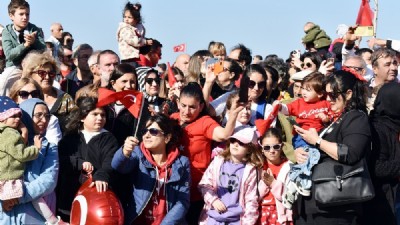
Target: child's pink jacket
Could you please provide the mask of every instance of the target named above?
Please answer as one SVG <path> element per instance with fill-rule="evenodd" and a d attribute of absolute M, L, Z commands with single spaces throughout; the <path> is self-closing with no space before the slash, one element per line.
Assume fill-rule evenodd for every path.
<path fill-rule="evenodd" d="M 257 176 L 256 174 L 257 168 L 252 165 L 248 163 L 245 167 L 242 179 L 240 186 L 239 203 L 243 210 L 240 220 L 242 225 L 251 225 L 256 224 L 259 215 L 257 189 Z M 202 225 L 207 223 L 207 210 L 212 209 L 212 204 L 218 197 L 216 192 L 217 190 L 218 183 L 217 183 L 220 172 L 220 169 L 225 160 L 220 156 L 216 156 L 210 164 L 204 174 L 200 182 L 198 187 L 204 198 L 205 204 L 199 220 L 199 224 Z"/>

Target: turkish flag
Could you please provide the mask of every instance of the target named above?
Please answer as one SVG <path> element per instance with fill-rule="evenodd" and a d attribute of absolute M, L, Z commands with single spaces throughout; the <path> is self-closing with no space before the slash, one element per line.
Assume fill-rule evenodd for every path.
<path fill-rule="evenodd" d="M 143 94 L 141 92 L 134 90 L 129 90 L 117 92 L 115 92 L 106 88 L 99 88 L 98 91 L 98 100 L 97 107 L 102 107 L 114 102 L 119 101 L 122 103 L 135 118 L 138 118 L 139 116 L 142 103 Z"/>
<path fill-rule="evenodd" d="M 279 110 L 279 106 L 281 105 L 277 104 L 279 105 L 275 105 L 272 111 L 268 117 L 268 118 L 264 120 L 265 119 L 257 119 L 255 122 L 256 127 L 260 134 L 260 136 L 263 136 L 265 133 L 270 127 L 272 123 L 275 119 L 277 117 Z"/>
<path fill-rule="evenodd" d="M 186 50 L 186 44 L 184 43 L 173 47 L 173 51 L 176 52 L 185 52 Z"/>
<path fill-rule="evenodd" d="M 168 80 L 170 88 L 172 88 L 175 83 L 177 82 L 172 70 L 172 69 L 169 62 L 167 63 L 168 73 Z"/>

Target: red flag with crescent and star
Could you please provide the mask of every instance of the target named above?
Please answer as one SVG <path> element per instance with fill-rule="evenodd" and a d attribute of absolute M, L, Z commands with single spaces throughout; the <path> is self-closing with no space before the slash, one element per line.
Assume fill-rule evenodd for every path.
<path fill-rule="evenodd" d="M 186 44 L 184 43 L 173 47 L 173 51 L 176 52 L 185 52 L 186 50 Z"/>
<path fill-rule="evenodd" d="M 134 117 L 137 118 L 139 117 L 142 101 L 143 95 L 141 92 L 134 90 L 128 90 L 117 92 L 115 92 L 106 88 L 99 88 L 98 93 L 98 100 L 97 107 L 102 107 L 114 102 L 119 101 L 123 104 Z"/>

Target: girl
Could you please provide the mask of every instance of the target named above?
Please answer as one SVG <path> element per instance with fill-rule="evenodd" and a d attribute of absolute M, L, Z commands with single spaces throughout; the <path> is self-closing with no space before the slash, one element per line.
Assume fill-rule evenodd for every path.
<path fill-rule="evenodd" d="M 145 28 L 142 23 L 142 19 L 140 14 L 141 4 L 137 3 L 133 4 L 129 2 L 125 5 L 123 12 L 123 22 L 120 22 L 117 32 L 117 40 L 121 58 L 121 62 L 126 63 L 132 63 L 136 65 L 138 64 L 134 63 L 139 59 L 139 47 L 146 45 L 151 45 L 153 40 L 145 40 Z"/>
<path fill-rule="evenodd" d="M 257 142 L 257 136 L 254 130 L 244 126 L 231 136 L 227 144 L 227 148 L 221 155 L 214 158 L 204 174 L 198 186 L 204 198 L 205 204 L 200 219 L 199 224 L 255 224 L 258 218 L 257 174 L 257 167 L 262 167 L 263 161 Z"/>
<path fill-rule="evenodd" d="M 285 183 L 289 169 L 290 169 L 289 162 L 286 158 L 282 150 L 283 145 L 281 132 L 275 128 L 271 128 L 261 137 L 261 143 L 263 154 L 266 158 L 261 178 L 258 185 L 258 188 L 260 196 L 261 211 L 260 224 L 267 225 L 287 225 L 292 224 L 292 211 L 284 207 L 281 202 Z"/>
<path fill-rule="evenodd" d="M 60 171 L 57 188 L 57 192 L 58 211 L 69 221 L 69 214 L 74 197 L 82 183 L 86 180 L 82 173 L 93 174 L 93 182 L 90 186 L 95 186 L 98 192 L 103 192 L 107 190 L 111 179 L 112 168 L 111 163 L 112 158 L 118 147 L 118 142 L 112 134 L 103 128 L 106 122 L 104 109 L 96 107 L 97 99 L 95 98 L 84 97 L 77 100 L 77 104 L 78 108 L 71 113 L 67 126 L 67 135 L 63 137 L 59 143 L 60 161 Z"/>

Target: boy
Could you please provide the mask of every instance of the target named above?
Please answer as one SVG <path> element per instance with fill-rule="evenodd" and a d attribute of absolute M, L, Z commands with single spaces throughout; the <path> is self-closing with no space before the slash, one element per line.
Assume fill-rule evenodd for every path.
<path fill-rule="evenodd" d="M 325 100 L 323 80 L 324 80 L 324 75 L 318 72 L 314 72 L 304 78 L 301 93 L 302 97 L 286 105 L 282 103 L 280 110 L 283 114 L 297 117 L 295 125 L 299 126 L 304 129 L 314 128 L 318 131 L 324 128 L 324 124 L 330 122 L 329 112 L 330 106 L 329 102 Z M 282 202 L 285 207 L 290 209 L 297 198 L 298 193 L 299 193 L 305 196 L 310 196 L 311 180 L 311 168 L 319 161 L 320 154 L 318 149 L 310 146 L 304 141 L 300 135 L 294 133 L 293 144 L 295 150 L 302 148 L 309 153 L 309 157 L 306 163 L 291 165 L 289 176 L 290 180 L 286 187 Z M 275 101 L 273 105 L 280 104 L 279 101 Z"/>
<path fill-rule="evenodd" d="M 24 0 L 11 0 L 8 6 L 8 11 L 10 18 L 14 23 L 6 26 L 2 33 L 2 43 L 4 51 L 6 58 L 6 67 L 17 66 L 15 67 L 20 67 L 21 62 L 28 52 L 32 50 L 42 50 L 46 49 L 46 47 L 42 30 L 33 24 L 29 23 L 30 13 L 30 8 L 28 3 Z"/>

